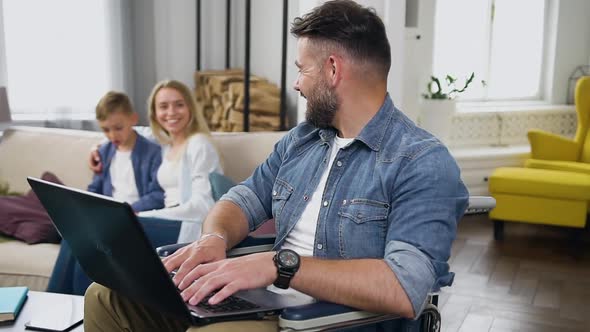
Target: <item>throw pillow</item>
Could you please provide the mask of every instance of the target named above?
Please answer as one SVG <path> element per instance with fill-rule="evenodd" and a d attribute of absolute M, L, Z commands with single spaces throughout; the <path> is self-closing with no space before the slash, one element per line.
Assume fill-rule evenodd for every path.
<path fill-rule="evenodd" d="M 51 221 L 46 211 L 32 190 L 26 194 L 21 196 L 14 196 L 0 197 L 0 233 L 16 238 L 30 244 L 47 242 L 52 243 L 59 243 L 61 238 Z M 53 173 L 46 172 L 40 177 L 44 180 L 60 184 L 63 184 Z"/>
<path fill-rule="evenodd" d="M 237 184 L 234 181 L 223 175 L 216 172 L 209 173 L 209 180 L 211 185 L 213 200 L 217 201 L 234 186 Z"/>

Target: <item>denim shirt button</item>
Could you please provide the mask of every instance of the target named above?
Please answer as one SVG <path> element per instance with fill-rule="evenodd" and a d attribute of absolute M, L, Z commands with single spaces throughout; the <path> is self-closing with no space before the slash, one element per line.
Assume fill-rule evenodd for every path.
<path fill-rule="evenodd" d="M 342 165 L 342 162 L 341 161 L 337 161 L 336 165 L 339 167 L 343 166 Z"/>
<path fill-rule="evenodd" d="M 277 194 L 276 190 L 275 192 L 274 190 L 272 193 L 273 196 L 276 196 Z"/>
<path fill-rule="evenodd" d="M 347 204 L 347 200 L 345 200 L 347 199 L 343 200 L 342 205 L 346 205 Z"/>
<path fill-rule="evenodd" d="M 328 201 L 327 200 L 323 202 L 323 206 L 326 207 L 328 206 Z"/>
<path fill-rule="evenodd" d="M 303 198 L 304 201 L 307 201 L 309 199 L 308 195 L 304 195 Z"/>
<path fill-rule="evenodd" d="M 322 250 L 323 249 L 323 245 L 321 244 L 317 244 L 317 246 L 316 246 L 318 250 Z"/>

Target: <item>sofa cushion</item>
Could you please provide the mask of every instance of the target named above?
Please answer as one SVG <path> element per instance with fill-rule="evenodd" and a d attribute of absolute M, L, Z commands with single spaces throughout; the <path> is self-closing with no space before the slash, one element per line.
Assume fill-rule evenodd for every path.
<path fill-rule="evenodd" d="M 26 195 L 20 196 L 10 196 L 0 197 L 0 232 L 31 244 L 47 242 L 48 243 L 59 243 L 61 239 L 44 208 L 34 193 L 30 190 Z M 58 178 L 51 173 L 47 172 L 42 175 L 42 179 L 48 181 L 61 184 Z"/>
<path fill-rule="evenodd" d="M 31 290 L 40 291 L 45 291 L 61 245 L 46 243 L 29 245 L 21 241 L 15 240 L 8 241 L 0 243 L 0 283 L 0 287 L 17 286 L 27 285 Z"/>
<path fill-rule="evenodd" d="M 264 162 L 273 150 L 274 146 L 287 132 L 252 132 L 224 133 L 214 132 L 212 135 L 213 141 L 219 152 L 224 175 L 237 183 L 243 181 L 251 175 L 257 166 Z"/>
<path fill-rule="evenodd" d="M 45 171 L 49 171 L 56 175 L 68 186 L 80 189 L 86 189 L 92 178 L 92 173 L 87 165 L 91 148 L 104 139 L 104 135 L 100 132 L 47 128 L 21 127 L 12 127 L 4 131 L 0 143 L 0 178 L 7 183 L 12 191 L 23 193 L 30 189 L 26 180 L 26 176 L 38 176 Z"/>

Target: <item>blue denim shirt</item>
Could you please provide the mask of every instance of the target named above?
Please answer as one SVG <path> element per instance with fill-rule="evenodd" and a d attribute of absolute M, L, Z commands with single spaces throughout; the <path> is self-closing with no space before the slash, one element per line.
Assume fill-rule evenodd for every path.
<path fill-rule="evenodd" d="M 383 258 L 395 274 L 412 303 L 417 317 L 422 310 L 429 292 L 451 284 L 454 274 L 449 272 L 448 261 L 458 222 L 468 204 L 468 193 L 460 178 L 459 168 L 447 149 L 429 133 L 419 128 L 395 107 L 388 94 L 384 104 L 351 144 L 339 151 L 330 171 L 324 191 L 315 234 L 314 257 L 333 259 Z M 256 169 L 251 177 L 229 191 L 222 199 L 232 201 L 241 207 L 248 219 L 250 230 L 254 230 L 268 219 L 274 218 L 277 232 L 275 248 L 280 247 L 301 216 L 310 196 L 315 190 L 327 164 L 336 131 L 332 129 L 318 129 L 307 123 L 301 123 L 278 142 L 268 159 Z"/>

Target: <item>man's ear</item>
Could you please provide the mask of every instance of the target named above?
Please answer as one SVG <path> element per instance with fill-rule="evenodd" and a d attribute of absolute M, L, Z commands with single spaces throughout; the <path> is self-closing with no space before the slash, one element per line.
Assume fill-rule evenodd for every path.
<path fill-rule="evenodd" d="M 329 70 L 329 81 L 333 87 L 337 86 L 340 82 L 342 78 L 342 72 L 343 66 L 342 68 L 343 63 L 341 58 L 335 55 L 330 55 L 328 59 L 328 63 L 327 63 Z"/>

